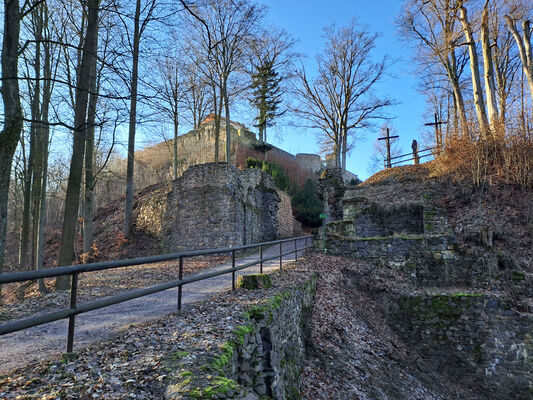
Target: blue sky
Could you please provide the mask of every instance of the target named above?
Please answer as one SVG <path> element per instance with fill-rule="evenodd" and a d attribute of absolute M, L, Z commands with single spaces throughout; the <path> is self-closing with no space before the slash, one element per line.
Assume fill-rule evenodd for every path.
<path fill-rule="evenodd" d="M 412 52 L 406 43 L 400 40 L 395 23 L 402 2 L 398 0 L 310 0 L 306 1 L 284 0 L 267 0 L 268 10 L 267 21 L 286 30 L 297 40 L 297 51 L 308 55 L 304 60 L 305 70 L 313 71 L 315 61 L 314 56 L 322 50 L 324 42 L 322 28 L 333 23 L 337 26 L 345 25 L 353 18 L 369 27 L 370 32 L 376 32 L 381 34 L 374 54 L 376 58 L 386 55 L 397 61 L 389 70 L 389 74 L 379 86 L 377 92 L 394 98 L 399 104 L 390 108 L 389 113 L 394 119 L 392 123 L 400 137 L 400 144 L 405 153 L 411 150 L 410 146 L 413 139 L 420 141 L 421 127 L 425 121 L 423 116 L 425 104 L 424 99 L 415 89 L 416 80 L 412 66 Z M 277 135 L 269 135 L 269 142 L 293 153 L 304 152 L 315 153 L 319 150 L 315 133 L 309 130 L 281 125 L 275 128 Z M 363 179 L 368 177 L 367 170 L 375 139 L 379 132 L 361 132 L 361 138 L 348 158 L 347 168 Z"/>

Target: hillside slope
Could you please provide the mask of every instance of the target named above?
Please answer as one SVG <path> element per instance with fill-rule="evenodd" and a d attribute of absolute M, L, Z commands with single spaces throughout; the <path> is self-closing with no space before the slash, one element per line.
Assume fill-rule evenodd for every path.
<path fill-rule="evenodd" d="M 328 254 L 343 256 L 346 264 L 339 277 L 340 293 L 353 293 L 353 301 L 347 309 L 348 323 L 355 326 L 368 325 L 370 330 L 357 339 L 373 352 L 379 351 L 379 343 L 391 343 L 388 338 L 394 337 L 392 346 L 405 347 L 407 355 L 417 355 L 413 361 L 410 356 L 400 356 L 407 367 L 404 372 L 411 381 L 418 371 L 427 371 L 426 378 L 433 374 L 443 384 L 451 382 L 477 395 L 466 398 L 494 399 L 531 399 L 533 382 L 531 332 L 533 328 L 533 269 L 532 261 L 533 241 L 533 192 L 509 186 L 488 186 L 483 188 L 433 175 L 431 164 L 422 166 L 396 168 L 380 172 L 333 203 L 337 219 L 328 223 L 326 246 Z M 336 349 L 351 336 L 349 331 L 331 337 L 317 327 L 318 340 Z M 325 371 L 319 376 L 365 399 L 365 390 L 355 390 Z M 385 386 L 373 385 L 397 398 L 403 387 L 388 377 Z M 336 359 L 339 368 L 361 377 L 347 354 Z M 371 358 L 365 362 L 377 364 L 376 371 L 382 374 L 387 357 Z M 440 398 L 419 392 L 414 398 Z M 362 378 L 379 381 L 379 376 L 370 373 Z M 465 398 L 457 394 L 443 398 Z M 390 398 L 368 394 L 370 398 Z M 329 355 L 320 348 L 318 354 Z"/>

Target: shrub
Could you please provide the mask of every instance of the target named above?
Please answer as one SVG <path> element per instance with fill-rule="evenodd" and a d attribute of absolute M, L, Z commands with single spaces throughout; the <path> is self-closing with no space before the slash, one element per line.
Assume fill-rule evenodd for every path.
<path fill-rule="evenodd" d="M 291 191 L 291 183 L 287 175 L 284 170 L 280 165 L 266 161 L 249 157 L 246 160 L 248 168 L 260 168 L 268 174 L 273 178 L 276 185 L 279 189 L 289 192 Z"/>
<path fill-rule="evenodd" d="M 310 227 L 318 227 L 321 223 L 319 216 L 322 210 L 322 204 L 318 198 L 317 193 L 318 187 L 317 182 L 311 179 L 307 179 L 303 187 L 295 192 L 292 198 L 292 204 L 295 215 L 295 218 L 303 224 Z"/>

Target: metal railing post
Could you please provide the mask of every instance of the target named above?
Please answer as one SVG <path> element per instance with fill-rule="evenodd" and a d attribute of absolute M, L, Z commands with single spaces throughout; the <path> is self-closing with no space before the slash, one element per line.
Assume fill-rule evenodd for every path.
<path fill-rule="evenodd" d="M 232 250 L 232 269 L 233 267 L 232 276 L 232 290 L 236 290 L 235 289 L 236 271 L 234 270 L 235 268 L 235 250 Z"/>
<path fill-rule="evenodd" d="M 260 245 L 260 274 L 263 274 L 263 247 L 264 246 Z"/>
<path fill-rule="evenodd" d="M 280 271 L 282 268 L 282 243 L 280 243 L 280 257 L 279 255 L 280 261 Z"/>
<path fill-rule="evenodd" d="M 297 239 L 294 240 L 295 252 L 295 261 L 299 260 L 298 259 L 298 254 L 297 243 Z"/>
<path fill-rule="evenodd" d="M 69 318 L 68 330 L 67 345 L 67 353 L 73 353 L 74 332 L 75 326 L 75 315 L 71 315 Z M 78 273 L 73 273 L 72 276 L 71 288 L 70 305 L 70 309 L 76 309 L 77 303 L 78 276 Z"/>
<path fill-rule="evenodd" d="M 178 288 L 178 306 L 177 304 L 178 310 L 181 310 L 182 306 L 182 285 L 179 285 Z M 183 278 L 183 257 L 180 256 L 179 259 L 179 277 L 178 275 L 179 280 L 182 280 Z"/>

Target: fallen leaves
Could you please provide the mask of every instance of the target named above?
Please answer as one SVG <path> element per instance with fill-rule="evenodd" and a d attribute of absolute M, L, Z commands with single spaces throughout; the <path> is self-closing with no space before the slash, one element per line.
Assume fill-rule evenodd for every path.
<path fill-rule="evenodd" d="M 284 268 L 283 272 L 271 274 L 273 285 L 270 289 L 251 291 L 241 290 L 221 294 L 188 307 L 165 318 L 148 324 L 130 326 L 111 341 L 79 351 L 74 362 L 47 361 L 11 372 L 8 376 L 0 376 L 0 399 L 162 399 L 166 386 L 188 369 L 199 368 L 219 352 L 220 347 L 232 337 L 234 328 L 245 323 L 244 311 L 266 298 L 273 296 L 285 287 L 299 284 L 304 276 L 309 276 L 308 270 L 299 263 L 296 267 Z"/>

